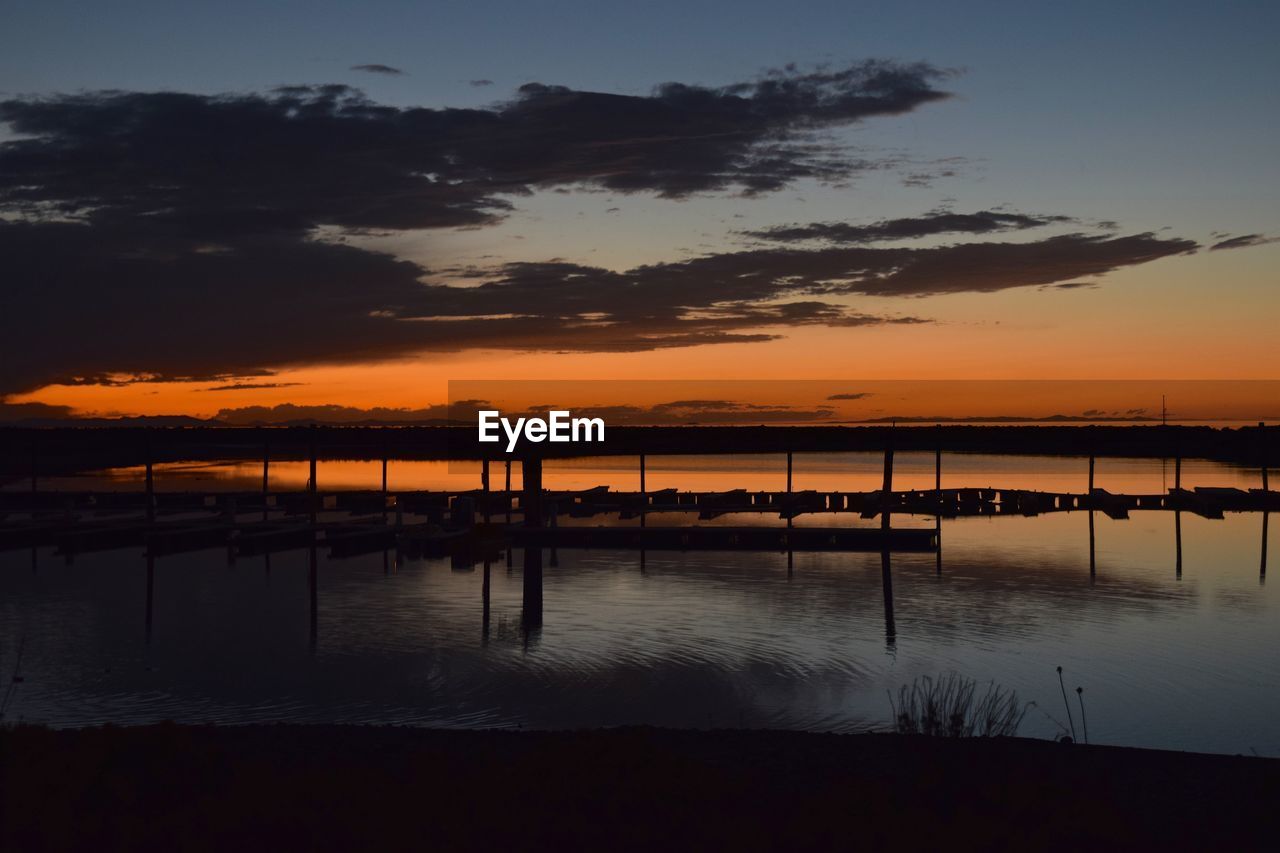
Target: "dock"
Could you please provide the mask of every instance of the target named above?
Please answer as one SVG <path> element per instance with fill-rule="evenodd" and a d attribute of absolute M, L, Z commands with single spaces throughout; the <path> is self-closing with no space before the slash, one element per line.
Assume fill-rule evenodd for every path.
<path fill-rule="evenodd" d="M 159 555 L 227 546 L 242 554 L 261 554 L 319 543 L 337 555 L 369 552 L 392 546 L 405 537 L 446 539 L 487 521 L 504 546 L 583 547 L 651 549 L 800 550 L 928 550 L 932 545 L 933 528 L 889 528 L 886 540 L 882 527 L 857 524 L 890 515 L 943 519 L 1037 515 L 1088 510 L 1121 520 L 1138 511 L 1174 511 L 1220 520 L 1225 512 L 1280 512 L 1280 491 L 1224 488 L 1172 489 L 1166 494 L 1125 495 L 1099 489 L 1078 493 L 968 488 L 935 490 L 843 492 L 742 490 L 625 492 L 598 487 L 574 491 L 540 491 L 541 522 L 529 525 L 525 510 L 531 498 L 520 490 L 408 491 L 390 495 L 374 489 L 333 492 L 152 492 L 0 492 L 0 550 L 53 546 L 65 554 L 128 547 L 145 547 Z M 789 524 L 803 515 L 825 515 L 834 522 L 820 527 L 770 526 L 698 526 L 723 516 L 767 516 Z M 653 521 L 678 516 L 680 525 L 656 526 Z M 638 520 L 645 526 L 619 523 Z"/>

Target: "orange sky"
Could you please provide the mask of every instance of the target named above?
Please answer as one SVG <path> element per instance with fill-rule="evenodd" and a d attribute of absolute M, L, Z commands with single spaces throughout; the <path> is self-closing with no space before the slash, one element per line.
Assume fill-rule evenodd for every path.
<path fill-rule="evenodd" d="M 1258 261 L 1270 256 L 1280 265 L 1280 246 L 1164 260 L 1141 268 L 1112 273 L 1100 289 L 1048 293 L 1032 288 L 993 294 L 969 294 L 910 300 L 882 300 L 939 320 L 930 325 L 833 328 L 768 329 L 782 338 L 764 343 L 714 345 L 636 353 L 522 353 L 474 351 L 451 354 L 432 353 L 390 362 L 286 368 L 269 378 L 203 383 L 138 383 L 119 386 L 49 386 L 8 400 L 71 406 L 80 414 L 185 414 L 208 417 L 222 409 L 282 404 L 417 408 L 446 402 L 449 380 L 514 379 L 621 379 L 669 381 L 715 379 L 821 380 L 832 379 L 1275 379 L 1280 355 L 1272 320 L 1280 311 L 1270 278 Z M 1272 417 L 1280 412 L 1280 399 L 1258 399 L 1246 407 L 1218 405 L 1204 387 L 1189 387 L 1171 403 L 1171 410 L 1195 417 Z M 1031 411 L 1021 389 L 1004 401 L 993 398 L 982 414 L 1046 414 L 1106 407 L 1080 395 Z M 1206 276 L 1230 277 L 1232 291 L 1252 298 L 1222 299 L 1199 283 Z M 960 399 L 955 407 L 916 414 L 971 415 L 972 407 Z M 1150 391 L 1122 408 L 1159 406 L 1158 391 Z M 262 385 L 256 389 L 209 391 L 226 384 Z"/>

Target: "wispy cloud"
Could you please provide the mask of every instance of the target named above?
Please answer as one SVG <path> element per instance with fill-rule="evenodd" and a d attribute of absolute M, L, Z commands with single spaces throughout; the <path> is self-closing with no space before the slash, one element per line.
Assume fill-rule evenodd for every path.
<path fill-rule="evenodd" d="M 881 220 L 871 224 L 859 225 L 841 222 L 826 222 L 786 225 L 742 232 L 747 236 L 769 241 L 790 243 L 815 242 L 842 244 L 866 244 L 876 242 L 901 240 L 953 233 L 984 234 L 1028 229 L 1049 225 L 1076 222 L 1072 217 L 1060 215 L 1032 215 L 995 210 L 982 210 L 970 213 L 956 213 L 948 211 L 935 211 L 919 216 Z"/>
<path fill-rule="evenodd" d="M 1280 241 L 1280 237 L 1270 237 L 1260 234 L 1248 234 L 1219 241 L 1210 246 L 1210 250 L 1222 250 L 1244 248 L 1262 245 Z"/>
<path fill-rule="evenodd" d="M 376 74 L 393 76 L 406 74 L 403 70 L 392 66 L 376 63 L 362 64 L 351 66 L 350 70 Z"/>

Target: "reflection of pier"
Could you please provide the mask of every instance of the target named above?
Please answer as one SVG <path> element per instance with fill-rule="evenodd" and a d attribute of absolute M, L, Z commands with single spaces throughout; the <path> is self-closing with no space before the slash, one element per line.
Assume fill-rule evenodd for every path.
<path fill-rule="evenodd" d="M 507 537 L 511 544 L 520 547 L 595 548 L 619 550 L 709 550 L 728 551 L 737 550 L 781 552 L 788 551 L 881 551 L 887 543 L 892 550 L 911 551 L 933 551 L 936 543 L 935 528 L 894 528 L 886 532 L 878 528 L 730 527 L 647 527 L 583 526 L 575 527 L 511 529 Z"/>

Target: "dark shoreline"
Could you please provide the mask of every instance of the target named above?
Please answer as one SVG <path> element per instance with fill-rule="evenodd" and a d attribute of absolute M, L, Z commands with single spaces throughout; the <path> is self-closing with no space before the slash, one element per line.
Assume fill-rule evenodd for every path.
<path fill-rule="evenodd" d="M 1280 457 L 1280 426 L 1243 426 L 1236 428 L 1201 426 L 1028 426 L 901 425 L 894 426 L 759 426 L 611 427 L 603 444 L 522 444 L 523 449 L 543 457 L 665 455 L 717 453 L 750 454 L 797 452 L 881 451 L 891 446 L 898 452 L 925 451 L 970 452 L 994 454 L 1207 459 L 1245 465 L 1275 464 Z M 273 460 L 309 459 L 313 446 L 319 459 L 394 460 L 509 458 L 498 444 L 478 444 L 475 429 L 456 427 L 295 426 L 291 427 L 71 427 L 47 429 L 0 427 L 0 474 L 12 477 L 64 474 L 104 468 L 181 461 L 259 460 L 268 452 Z"/>
<path fill-rule="evenodd" d="M 0 729 L 0 839 L 7 849 L 186 850 L 259 849 L 473 849 L 640 850 L 950 849 L 955 850 L 1262 849 L 1274 843 L 1280 822 L 1273 798 L 1280 790 L 1280 760 L 1062 744 L 1024 739 L 935 739 L 874 734 L 838 735 L 774 731 L 686 731 L 640 728 L 570 732 L 453 731 L 363 726 L 161 726 L 56 730 L 31 727 Z"/>

